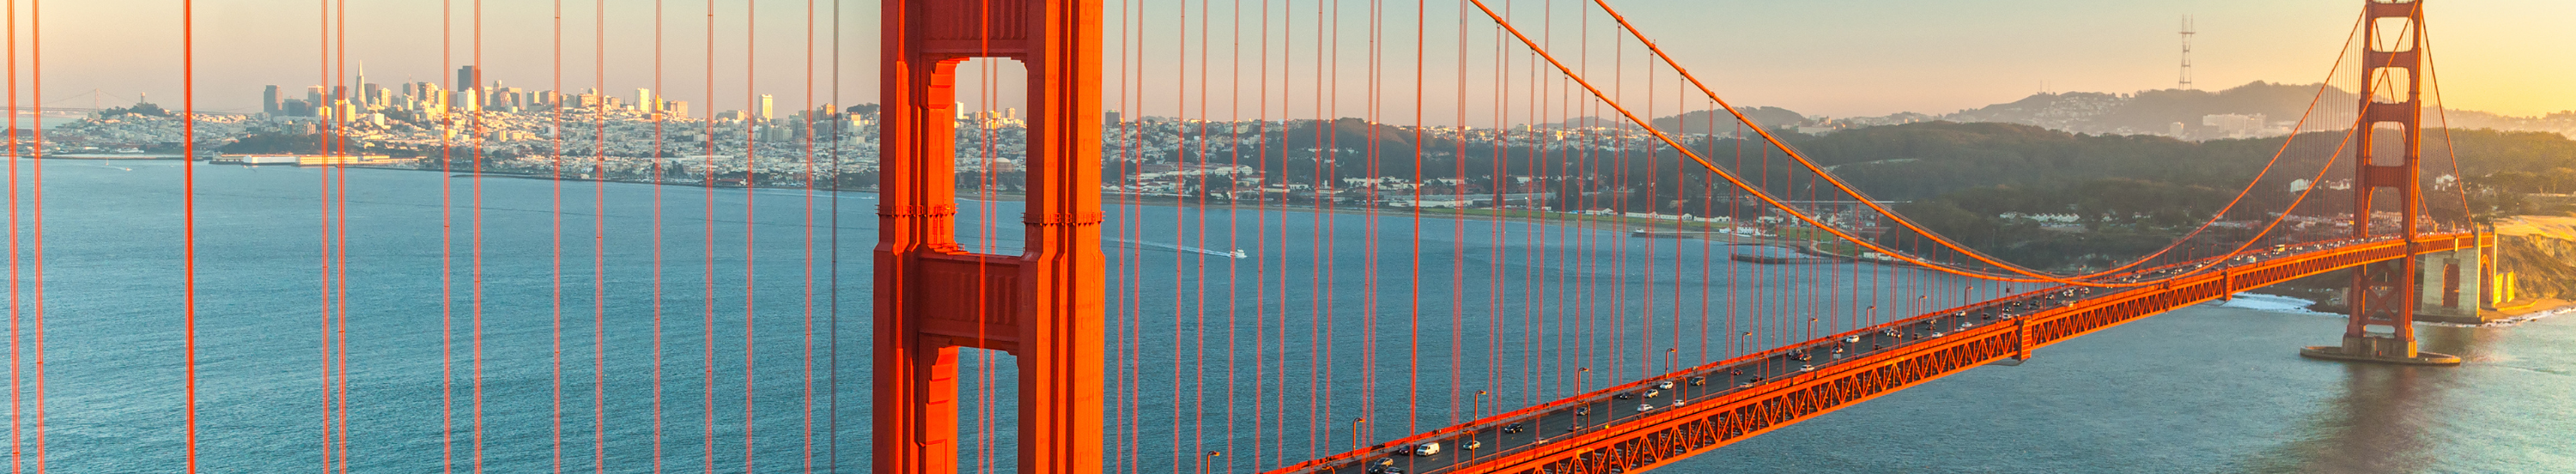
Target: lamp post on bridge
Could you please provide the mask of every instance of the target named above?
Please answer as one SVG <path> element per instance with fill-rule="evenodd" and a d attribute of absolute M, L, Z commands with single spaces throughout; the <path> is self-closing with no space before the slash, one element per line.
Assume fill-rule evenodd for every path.
<path fill-rule="evenodd" d="M 1730 354 L 1730 358 L 1737 355 L 1742 355 L 1753 352 L 1749 349 L 1754 346 L 1756 338 L 1755 331 L 1747 330 L 1742 333 L 1738 339 L 1738 345 L 1734 351 Z M 1758 374 L 1763 365 L 1756 363 Z"/>
<path fill-rule="evenodd" d="M 1353 443 L 1352 451 L 1359 451 L 1361 444 L 1360 425 L 1368 421 L 1366 417 L 1360 417 L 1355 419 L 1351 424 L 1350 430 Z"/>
<path fill-rule="evenodd" d="M 1471 404 L 1470 423 L 1482 419 L 1481 414 L 1482 403 L 1489 395 L 1489 391 L 1478 390 L 1471 397 Z M 1477 439 L 1482 434 L 1478 430 L 1470 429 L 1467 436 L 1468 440 L 1460 445 L 1461 449 L 1468 450 L 1475 450 L 1478 445 Z M 1472 459 L 1474 455 L 1469 452 L 1468 457 Z M 1498 442 L 1500 441 L 1498 432 Z"/>
<path fill-rule="evenodd" d="M 1210 462 L 1216 458 L 1221 457 L 1223 453 L 1220 451 L 1210 451 L 1205 455 L 1199 458 L 1199 468 L 1198 472 L 1202 474 L 1209 472 L 1209 468 Z"/>
<path fill-rule="evenodd" d="M 1814 339 L 1817 332 L 1817 328 L 1820 318 L 1811 316 L 1809 322 L 1808 333 L 1804 336 L 1808 339 Z"/>
<path fill-rule="evenodd" d="M 1588 406 L 1590 402 L 1586 401 L 1579 405 L 1569 430 L 1572 431 L 1585 425 L 1584 416 L 1584 407 Z M 1577 386 L 1576 393 L 1582 393 L 1587 386 L 1586 381 L 1588 374 L 1592 369 L 1588 367 L 1583 367 L 1578 369 L 1577 378 Z"/>

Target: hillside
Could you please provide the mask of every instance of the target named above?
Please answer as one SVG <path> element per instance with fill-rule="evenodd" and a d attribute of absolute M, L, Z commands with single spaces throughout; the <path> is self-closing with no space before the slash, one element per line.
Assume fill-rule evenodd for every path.
<path fill-rule="evenodd" d="M 2320 98 L 2317 84 L 2293 85 L 2258 81 L 2219 91 L 2167 89 L 2121 94 L 2082 92 L 2036 94 L 2018 101 L 1965 110 L 1939 117 L 1948 121 L 2015 123 L 2077 133 L 2172 135 L 2172 123 L 2184 124 L 2183 133 L 2176 138 L 2197 139 L 2225 138 L 2230 135 L 2219 127 L 2204 124 L 2203 118 L 2212 115 L 2261 115 L 2269 131 L 2257 136 L 2282 134 L 2316 102 L 2347 105 L 2358 97 L 2352 92 L 2339 89 L 2328 90 Z M 2427 127 L 2439 127 L 2446 118 L 2450 128 L 2556 132 L 2576 137 L 2576 110 L 2537 117 L 2515 117 L 2479 111 L 2453 110 L 2442 116 L 2428 109 Z"/>
<path fill-rule="evenodd" d="M 2313 180 L 2329 158 L 2341 165 L 2323 176 L 2326 183 L 2350 179 L 2350 150 L 2335 155 L 2342 133 L 2195 142 L 2155 136 L 2078 134 L 2017 124 L 1928 122 L 1854 129 L 1826 135 L 1786 134 L 1792 144 L 1875 198 L 1909 201 L 1898 210 L 1937 232 L 2024 264 L 2043 267 L 2093 267 L 2160 247 L 2225 204 L 2285 145 L 2289 150 L 2273 172 L 2263 177 L 2233 219 L 2261 219 L 2295 199 L 2293 180 Z M 2440 184 L 2446 175 L 2467 175 L 2473 206 L 2484 220 L 2545 210 L 2521 198 L 2524 193 L 2576 190 L 2576 141 L 2558 134 L 2483 130 L 2432 130 L 2426 143 L 2426 206 L 2437 216 L 2459 216 L 2462 201 Z M 2031 221 L 2002 217 L 2005 213 L 2079 215 L 2081 232 L 2042 232 Z M 2300 206 L 2305 216 L 2349 212 L 2349 192 L 2320 192 Z M 2461 173 L 2453 171 L 2447 151 L 2457 149 Z"/>

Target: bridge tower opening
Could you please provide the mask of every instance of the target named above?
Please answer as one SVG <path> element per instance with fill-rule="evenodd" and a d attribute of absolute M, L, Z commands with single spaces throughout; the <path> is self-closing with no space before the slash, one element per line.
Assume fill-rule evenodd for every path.
<path fill-rule="evenodd" d="M 1102 18 L 1098 0 L 884 0 L 882 12 L 880 241 L 874 252 L 873 473 L 957 473 L 958 358 L 961 347 L 1008 351 L 1017 362 L 1019 472 L 1032 473 L 1096 473 L 1102 470 L 1105 329 L 1102 322 L 1105 266 L 1099 247 L 1100 45 Z M 976 58 L 1014 59 L 1027 70 L 1027 188 L 1024 249 L 1020 255 L 988 255 L 966 251 L 956 241 L 955 108 L 957 65 Z"/>
<path fill-rule="evenodd" d="M 2454 365 L 2461 362 L 2456 356 L 2418 351 L 2413 328 L 2420 295 L 2419 217 L 2423 211 L 2421 196 L 2421 109 L 2424 30 L 2422 0 L 2366 0 L 2359 96 L 2361 111 L 2356 127 L 2357 141 L 2352 227 L 2354 238 L 2373 238 L 2375 200 L 2383 190 L 2393 192 L 2397 218 L 2394 236 L 2405 243 L 2405 257 L 2358 266 L 2348 297 L 2350 316 L 2341 346 L 2304 347 L 2301 354 L 2312 358 L 2427 365 Z M 2391 131 L 2403 142 L 2399 156 L 2381 156 L 2378 144 Z"/>

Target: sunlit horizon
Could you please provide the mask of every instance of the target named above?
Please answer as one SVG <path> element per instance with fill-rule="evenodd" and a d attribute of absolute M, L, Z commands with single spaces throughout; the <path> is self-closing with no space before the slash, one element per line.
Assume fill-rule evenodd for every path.
<path fill-rule="evenodd" d="M 2120 93 L 2175 88 L 2179 56 L 2178 19 L 2195 16 L 2195 88 L 2214 91 L 2258 81 L 2305 85 L 2323 76 L 2354 17 L 2352 0 L 2231 3 L 2217 0 L 2080 5 L 2034 0 L 1982 0 L 1933 4 L 1855 1 L 1774 3 L 1631 0 L 1613 6 L 1656 13 L 1632 19 L 1735 104 L 1781 107 L 1812 115 L 1847 117 L 1911 112 L 1939 114 L 2017 100 L 2042 91 Z M 450 1 L 455 14 L 442 20 L 437 3 L 353 4 L 346 13 L 345 55 L 325 66 L 321 8 L 312 2 L 281 0 L 198 1 L 197 109 L 256 113 L 262 86 L 293 89 L 355 74 L 362 63 L 371 82 L 449 82 L 455 66 L 477 63 L 471 0 Z M 742 108 L 752 94 L 773 94 L 783 104 L 876 103 L 877 11 L 875 2 L 841 1 L 838 92 L 833 82 L 833 2 L 759 2 L 754 49 L 745 46 L 746 1 L 713 2 L 715 35 L 709 39 L 707 3 L 663 2 L 662 95 L 697 104 L 696 115 Z M 2576 32 L 2545 23 L 2576 16 L 2576 3 L 2518 0 L 2494 2 L 2428 1 L 2441 92 L 2454 108 L 2521 116 L 2576 110 L 2576 62 Z M 606 70 L 605 90 L 617 95 L 654 86 L 653 2 L 562 2 L 561 51 L 553 49 L 552 3 L 483 1 L 480 59 L 489 78 L 534 90 L 593 88 L 593 67 Z M 178 0 L 60 3 L 43 5 L 43 98 L 52 107 L 111 105 L 144 97 L 175 108 L 180 101 Z M 1312 27 L 1314 4 L 1280 2 L 1292 28 Z M 1120 31 L 1120 8 L 1158 8 L 1169 1 L 1110 0 L 1111 31 Z M 1424 22 L 1458 23 L 1461 7 L 1426 3 Z M 1186 65 L 1163 50 L 1147 50 L 1142 70 Z M 1411 40 L 1391 31 L 1387 55 L 1409 65 Z M 1187 2 L 1212 9 L 1220 38 L 1233 11 L 1229 2 Z M 1145 97 L 1137 115 L 1172 115 L 1166 99 Z M 1413 5 L 1387 4 L 1391 22 L 1409 23 Z M 1115 50 L 1103 87 L 1115 87 L 1122 73 Z M 812 28 L 812 95 L 807 95 L 808 18 Z M 1433 61 L 1441 58 L 1443 38 L 1430 38 Z M 594 15 L 605 15 L 606 35 L 593 32 Z M 441 21 L 453 29 L 441 51 Z M 706 47 L 712 41 L 718 53 L 711 68 Z M 1427 102 L 1447 100 L 1437 90 L 1425 94 Z M 595 56 L 594 44 L 605 41 L 606 56 Z M 1345 57 L 1346 73 L 1364 65 Z M 1119 48 L 1114 32 L 1103 47 Z"/>

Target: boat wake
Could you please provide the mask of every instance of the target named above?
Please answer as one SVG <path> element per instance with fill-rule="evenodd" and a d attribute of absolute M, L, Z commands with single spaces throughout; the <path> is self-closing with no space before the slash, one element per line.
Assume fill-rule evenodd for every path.
<path fill-rule="evenodd" d="M 1206 255 L 1242 259 L 1246 259 L 1250 257 L 1248 253 L 1240 249 L 1228 251 L 1222 251 L 1189 246 L 1148 242 L 1131 241 L 1119 239 L 1103 239 L 1107 242 L 1114 245 L 1170 251 L 1177 253 Z"/>

